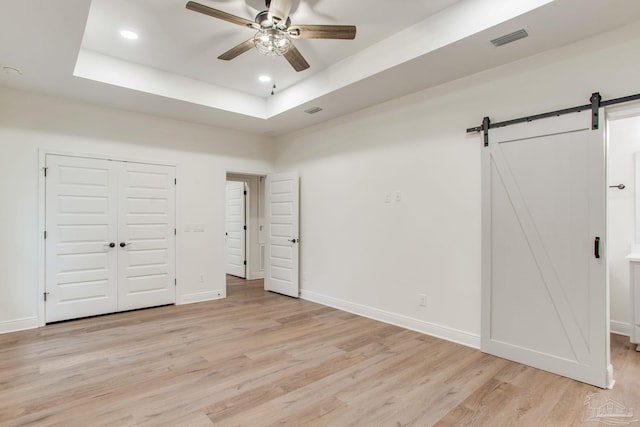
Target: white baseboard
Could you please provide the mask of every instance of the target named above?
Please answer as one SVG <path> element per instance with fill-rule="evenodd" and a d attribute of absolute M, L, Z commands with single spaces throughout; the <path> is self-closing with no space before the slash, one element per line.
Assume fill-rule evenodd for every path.
<path fill-rule="evenodd" d="M 327 296 L 302 289 L 300 297 L 303 299 L 376 320 L 408 329 L 428 335 L 443 339 L 477 349 L 480 349 L 480 336 L 466 332 L 398 314 L 389 312 L 375 308 Z"/>
<path fill-rule="evenodd" d="M 630 336 L 630 325 L 629 323 L 611 320 L 610 323 L 610 329 L 611 333 L 614 333 L 620 335 L 626 336 Z"/>
<path fill-rule="evenodd" d="M 176 299 L 176 305 L 179 305 L 195 303 L 214 300 L 221 299 L 226 297 L 225 291 L 221 290 L 214 290 L 216 291 L 211 291 L 189 294 L 183 295 L 179 295 Z"/>
<path fill-rule="evenodd" d="M 8 333 L 13 332 L 30 329 L 34 329 L 40 326 L 37 316 L 33 317 L 3 321 L 0 321 L 0 334 Z"/>

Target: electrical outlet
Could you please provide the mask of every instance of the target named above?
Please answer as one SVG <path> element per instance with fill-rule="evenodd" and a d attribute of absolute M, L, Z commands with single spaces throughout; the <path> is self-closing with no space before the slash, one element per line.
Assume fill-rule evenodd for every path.
<path fill-rule="evenodd" d="M 419 297 L 419 306 L 422 307 L 427 307 L 427 296 L 424 294 L 420 294 Z"/>

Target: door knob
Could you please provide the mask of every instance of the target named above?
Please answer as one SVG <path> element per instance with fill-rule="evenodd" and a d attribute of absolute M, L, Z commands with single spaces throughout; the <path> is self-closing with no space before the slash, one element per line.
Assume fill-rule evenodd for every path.
<path fill-rule="evenodd" d="M 117 245 L 113 242 L 110 242 L 110 243 L 103 245 L 107 247 L 113 248 Z"/>
<path fill-rule="evenodd" d="M 608 187 L 611 188 L 617 188 L 621 190 L 625 189 L 626 188 L 625 184 L 620 184 L 618 185 L 613 185 Z"/>
<path fill-rule="evenodd" d="M 293 243 L 295 244 L 298 240 L 294 238 L 292 239 L 288 239 L 288 241 Z"/>
<path fill-rule="evenodd" d="M 119 246 L 122 248 L 123 248 L 128 244 L 124 242 L 120 242 Z"/>

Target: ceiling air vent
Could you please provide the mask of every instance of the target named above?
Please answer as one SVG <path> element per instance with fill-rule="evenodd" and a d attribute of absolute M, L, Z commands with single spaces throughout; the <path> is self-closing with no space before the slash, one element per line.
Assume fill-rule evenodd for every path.
<path fill-rule="evenodd" d="M 499 37 L 495 39 L 491 40 L 491 42 L 495 47 L 499 47 L 507 44 L 524 38 L 528 36 L 528 33 L 523 29 L 516 31 L 506 35 Z"/>
<path fill-rule="evenodd" d="M 315 106 L 317 107 L 312 107 L 306 110 L 304 110 L 305 113 L 310 114 L 314 114 L 319 112 L 323 110 L 322 108 Z"/>

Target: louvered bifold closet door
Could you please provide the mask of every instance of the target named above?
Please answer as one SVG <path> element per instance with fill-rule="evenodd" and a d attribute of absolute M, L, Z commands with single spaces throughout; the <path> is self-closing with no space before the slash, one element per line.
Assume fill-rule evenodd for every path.
<path fill-rule="evenodd" d="M 118 278 L 119 310 L 125 310 L 171 304 L 175 303 L 176 296 L 175 271 L 175 168 L 170 166 L 155 165 L 124 162 L 120 176 L 118 264 Z"/>
<path fill-rule="evenodd" d="M 46 253 L 45 257 L 46 269 L 46 322 L 51 322 L 117 311 L 117 250 L 115 244 L 117 237 L 117 185 L 118 165 L 110 161 L 60 156 L 46 155 Z"/>
<path fill-rule="evenodd" d="M 55 155 L 46 155 L 46 216 L 45 273 L 46 322 L 50 322 L 175 303 L 176 298 L 175 263 L 175 167 L 138 163 Z"/>

